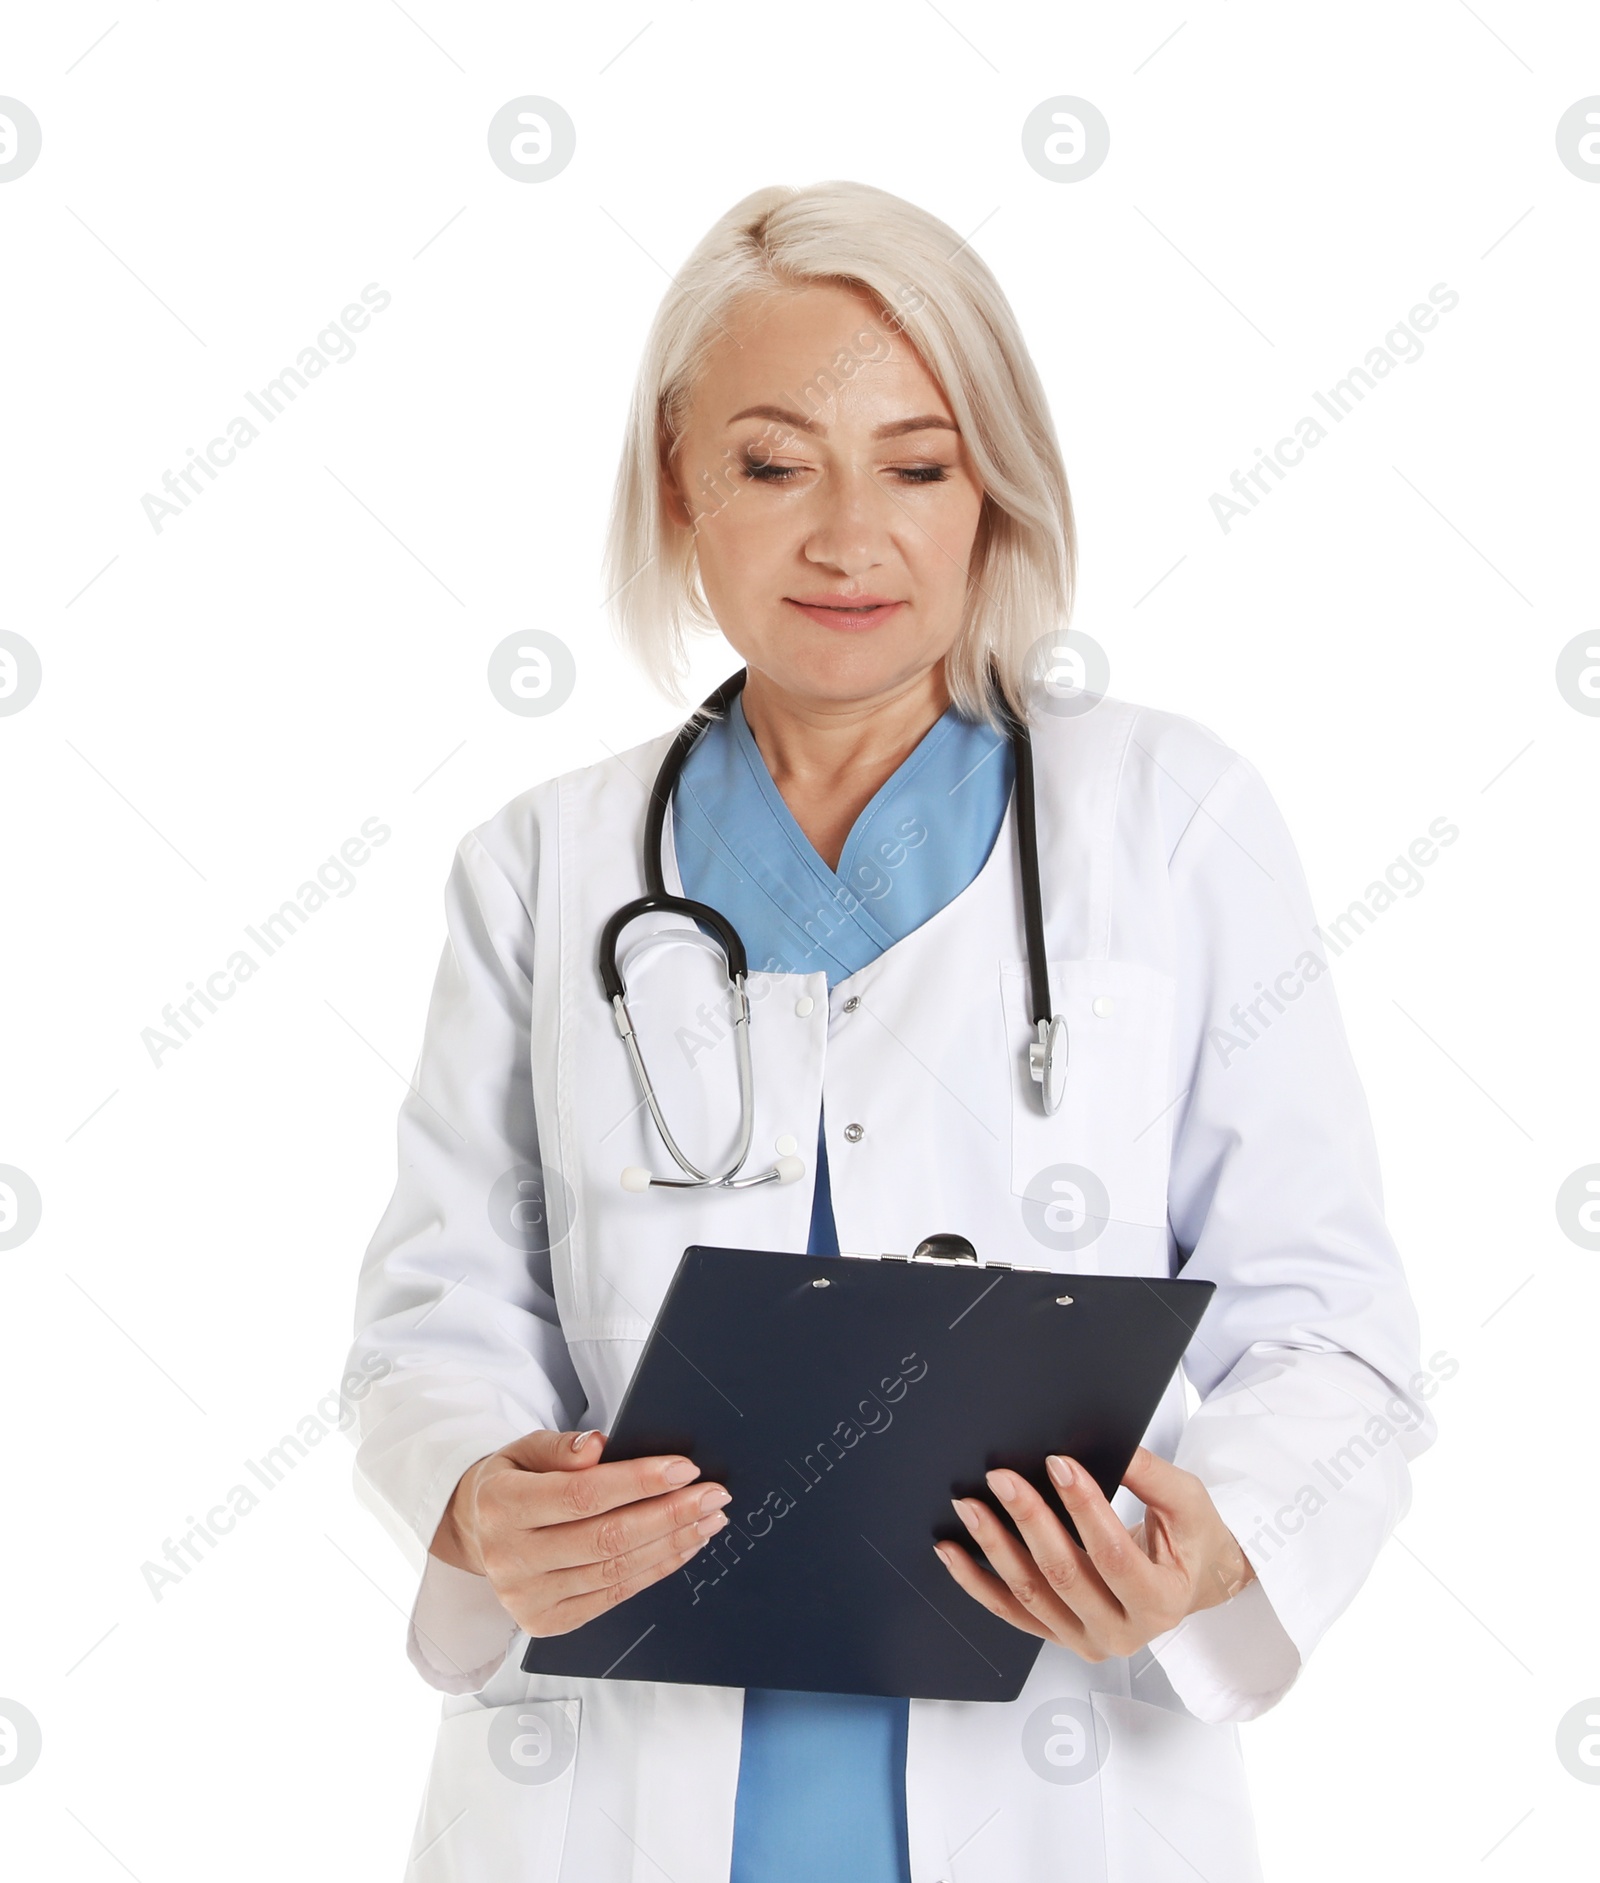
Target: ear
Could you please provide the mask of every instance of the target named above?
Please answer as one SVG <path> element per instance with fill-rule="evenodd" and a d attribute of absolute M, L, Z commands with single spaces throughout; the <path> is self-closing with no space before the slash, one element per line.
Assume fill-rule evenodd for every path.
<path fill-rule="evenodd" d="M 675 527 L 692 532 L 694 526 L 694 519 L 671 468 L 664 461 L 658 473 L 661 498 L 664 513 Z"/>
<path fill-rule="evenodd" d="M 997 513 L 993 498 L 984 490 L 968 564 L 969 571 L 981 571 L 986 563 L 994 532 Z"/>
<path fill-rule="evenodd" d="M 685 498 L 677 477 L 672 458 L 673 443 L 663 414 L 657 420 L 657 472 L 663 513 L 676 528 L 693 532 L 694 527 L 694 511 Z"/>

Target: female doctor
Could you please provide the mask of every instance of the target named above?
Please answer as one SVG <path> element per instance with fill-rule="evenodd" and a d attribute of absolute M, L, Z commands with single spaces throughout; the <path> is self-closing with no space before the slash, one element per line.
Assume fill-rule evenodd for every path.
<path fill-rule="evenodd" d="M 608 572 L 626 639 L 670 691 L 684 670 L 685 629 L 715 624 L 743 666 L 690 728 L 529 790 L 463 838 L 446 889 L 447 936 L 414 1085 L 399 1114 L 399 1182 L 363 1263 L 353 1358 L 391 1363 L 363 1405 L 356 1484 L 421 1567 L 408 1652 L 447 1699 L 406 1874 L 411 1883 L 813 1883 L 1140 1883 L 1259 1875 L 1236 1726 L 1276 1703 L 1359 1586 L 1409 1498 L 1408 1462 L 1432 1439 L 1414 1312 L 1384 1219 L 1371 1131 L 1292 843 L 1257 772 L 1198 724 L 1103 697 L 1061 663 L 1075 552 L 1067 484 L 1043 390 L 1004 295 L 974 251 L 936 218 L 876 188 L 761 189 L 720 219 L 696 249 L 656 314 L 638 381 L 613 509 Z M 1020 1697 L 991 1704 L 748 1691 L 524 1674 L 526 1638 L 565 1632 L 666 1575 L 706 1575 L 740 1504 L 683 1457 L 607 1463 L 604 1437 L 685 1245 L 905 1253 L 934 1231 L 966 1235 L 986 1257 L 1064 1272 L 1207 1278 L 1217 1292 L 1184 1364 L 1198 1410 L 1175 1381 L 1111 1504 L 1069 1457 L 1050 1460 L 1055 1504 L 1005 1470 L 989 1474 L 1015 1535 L 973 1499 L 956 1504 L 972 1546 L 938 1551 L 958 1590 L 1044 1643 Z M 597 972 L 607 920 L 655 886 L 715 908 L 748 955 L 747 1024 L 714 925 L 667 908 L 631 912 L 616 938 L 617 985 Z M 668 758 L 669 813 L 646 830 L 653 785 Z"/>

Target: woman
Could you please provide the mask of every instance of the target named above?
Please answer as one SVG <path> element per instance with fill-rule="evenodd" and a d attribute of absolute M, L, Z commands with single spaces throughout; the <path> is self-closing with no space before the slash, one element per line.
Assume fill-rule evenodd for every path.
<path fill-rule="evenodd" d="M 353 1359 L 391 1362 L 364 1405 L 357 1485 L 423 1564 L 409 1653 L 447 1700 L 408 1877 L 732 1882 L 1246 1878 L 1258 1873 L 1235 1724 L 1273 1705 L 1360 1584 L 1409 1495 L 1408 1461 L 1431 1439 L 1413 1310 L 1382 1213 L 1373 1142 L 1290 840 L 1256 772 L 1198 725 L 1036 678 L 1061 645 L 1075 557 L 1067 485 L 1041 385 L 993 276 L 946 225 L 883 191 L 845 183 L 756 192 L 709 231 L 659 310 L 640 374 L 613 514 L 609 572 L 626 637 L 669 689 L 682 673 L 685 627 L 715 623 L 748 676 L 690 753 L 666 825 L 665 882 L 731 917 L 750 953 L 756 1130 L 748 1168 L 802 1176 L 741 1189 L 648 1187 L 665 1160 L 596 973 L 598 936 L 611 911 L 643 893 L 646 801 L 671 736 L 522 794 L 461 842 L 447 890 L 448 933 L 414 1090 L 400 1111 L 400 1183 L 365 1258 Z M 958 1588 L 1045 1644 L 1018 1700 L 988 1704 L 766 1693 L 524 1674 L 526 1638 L 562 1633 L 690 1563 L 738 1510 L 684 1458 L 606 1463 L 604 1437 L 683 1247 L 906 1251 L 934 1230 L 967 1235 L 988 1257 L 1072 1273 L 1205 1277 L 1218 1289 L 1185 1363 L 1198 1411 L 1175 1380 L 1113 1505 L 1068 1458 L 1050 1461 L 1058 1508 L 1007 1471 L 989 1476 L 1023 1540 L 962 1499 L 974 1550 L 939 1549 Z M 689 1155 L 712 1158 L 735 1137 L 737 1088 L 721 961 L 660 914 L 629 925 L 628 998 L 664 1108 Z M 1049 973 L 1071 1046 L 1060 1109 L 1045 1110 L 1033 1067 L 1006 709 L 1029 720 Z"/>

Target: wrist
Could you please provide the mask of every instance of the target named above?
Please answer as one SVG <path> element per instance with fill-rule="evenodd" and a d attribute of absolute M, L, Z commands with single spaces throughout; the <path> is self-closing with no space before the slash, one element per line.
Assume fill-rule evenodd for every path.
<path fill-rule="evenodd" d="M 475 1501 L 476 1484 L 483 1467 L 489 1460 L 491 1454 L 476 1462 L 463 1473 L 450 1497 L 429 1548 L 431 1554 L 455 1567 L 481 1576 L 485 1573 L 477 1531 Z"/>
<path fill-rule="evenodd" d="M 1226 1540 L 1226 1547 L 1212 1564 L 1209 1577 L 1203 1581 L 1199 1600 L 1195 1606 L 1196 1610 L 1219 1606 L 1240 1594 L 1256 1577 L 1254 1565 L 1230 1533 Z"/>

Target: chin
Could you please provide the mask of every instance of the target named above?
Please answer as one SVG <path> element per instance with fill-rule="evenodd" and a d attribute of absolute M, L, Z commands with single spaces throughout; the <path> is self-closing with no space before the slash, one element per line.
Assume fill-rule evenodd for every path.
<path fill-rule="evenodd" d="M 871 631 L 848 633 L 818 630 L 816 639 L 806 636 L 807 645 L 797 645 L 792 635 L 776 647 L 752 648 L 746 658 L 768 681 L 792 696 L 836 703 L 860 701 L 901 690 L 935 667 L 941 667 L 946 649 L 914 645 Z"/>

